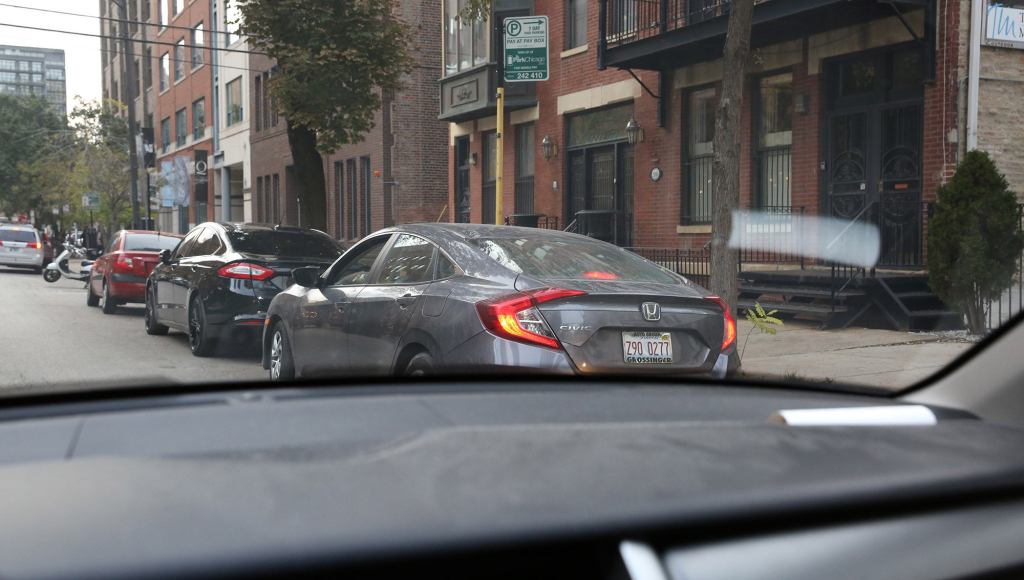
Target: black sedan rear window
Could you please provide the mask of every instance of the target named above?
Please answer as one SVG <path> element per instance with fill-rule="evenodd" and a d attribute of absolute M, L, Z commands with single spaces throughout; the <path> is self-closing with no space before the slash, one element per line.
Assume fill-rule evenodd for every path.
<path fill-rule="evenodd" d="M 18 229 L 0 228 L 0 241 L 21 242 L 31 243 L 37 241 L 36 232 L 30 229 Z"/>
<path fill-rule="evenodd" d="M 158 252 L 165 249 L 169 250 L 173 250 L 182 239 L 172 236 L 164 236 L 156 234 L 128 234 L 124 244 L 124 251 L 147 251 Z"/>
<path fill-rule="evenodd" d="M 630 281 L 639 281 L 672 284 L 679 283 L 679 279 L 660 267 L 628 251 L 606 244 L 581 240 L 541 240 L 521 238 L 474 239 L 474 242 L 487 256 L 515 272 L 539 279 Z"/>
<path fill-rule="evenodd" d="M 325 235 L 314 232 L 291 232 L 260 230 L 252 231 L 237 230 L 229 232 L 229 237 L 234 250 L 239 252 L 273 256 L 299 258 L 313 258 L 335 260 L 341 253 L 341 249 L 333 240 Z"/>

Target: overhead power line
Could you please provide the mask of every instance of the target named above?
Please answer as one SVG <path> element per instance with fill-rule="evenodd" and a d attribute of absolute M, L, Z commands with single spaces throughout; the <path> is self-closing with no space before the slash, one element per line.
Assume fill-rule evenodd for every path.
<path fill-rule="evenodd" d="M 269 72 L 269 69 L 257 69 L 248 67 L 230 66 L 217 63 L 216 67 L 220 69 L 226 69 L 262 73 Z M 95 49 L 107 54 L 112 53 L 117 56 L 123 56 L 121 51 L 117 50 L 113 50 L 102 48 Z M 184 59 L 177 59 L 169 57 L 169 61 L 173 63 L 179 62 L 187 64 L 191 64 L 191 60 L 186 58 Z M 159 63 L 160 57 L 153 55 L 150 59 Z M 141 61 L 147 58 L 145 55 L 135 55 Z M 209 62 L 204 62 L 203 65 L 214 66 Z"/>
<path fill-rule="evenodd" d="M 55 14 L 87 18 L 120 23 L 134 24 L 144 26 L 157 27 L 161 30 L 167 29 L 174 30 L 190 31 L 194 29 L 190 27 L 156 23 L 144 21 L 111 17 L 49 9 L 0 2 L 0 7 L 6 7 Z M 227 35 L 232 33 L 225 31 L 216 31 L 215 34 L 220 34 Z"/>
<path fill-rule="evenodd" d="M 128 40 L 135 43 L 173 47 L 177 46 L 230 53 L 235 53 L 266 56 L 264 52 L 241 49 L 235 49 L 183 43 L 179 43 L 151 40 L 145 40 L 130 38 Z M 124 39 L 118 36 L 71 31 L 5 23 L 0 23 L 1 26 L 56 33 L 116 40 L 120 41 Z"/>

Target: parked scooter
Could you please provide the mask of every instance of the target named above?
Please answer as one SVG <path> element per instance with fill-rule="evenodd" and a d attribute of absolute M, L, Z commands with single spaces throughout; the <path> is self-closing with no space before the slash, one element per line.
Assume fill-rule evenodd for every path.
<path fill-rule="evenodd" d="M 75 243 L 65 243 L 63 252 L 43 270 L 43 277 L 46 282 L 53 283 L 59 280 L 62 276 L 72 280 L 87 282 L 91 273 L 91 269 L 96 257 L 96 252 L 85 248 Z"/>

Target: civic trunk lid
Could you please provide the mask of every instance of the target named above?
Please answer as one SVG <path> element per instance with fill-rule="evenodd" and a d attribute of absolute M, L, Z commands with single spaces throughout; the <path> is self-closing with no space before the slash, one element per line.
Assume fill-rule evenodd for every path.
<path fill-rule="evenodd" d="M 717 304 L 706 299 L 698 289 L 682 285 L 613 281 L 546 281 L 538 283 L 520 278 L 516 287 L 523 290 L 539 286 L 553 286 L 586 292 L 585 295 L 540 304 L 539 309 L 553 332 L 578 369 L 584 373 L 632 373 L 675 374 L 710 371 L 717 359 L 724 332 L 723 313 Z"/>

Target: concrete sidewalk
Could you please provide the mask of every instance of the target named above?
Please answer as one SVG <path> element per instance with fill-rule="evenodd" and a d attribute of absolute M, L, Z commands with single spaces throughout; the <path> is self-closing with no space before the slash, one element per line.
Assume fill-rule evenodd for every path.
<path fill-rule="evenodd" d="M 798 378 L 814 382 L 829 382 L 866 385 L 897 389 L 911 385 L 929 376 L 969 349 L 974 341 L 963 333 L 914 333 L 856 328 L 840 330 L 819 330 L 816 325 L 788 320 L 775 336 L 762 334 L 756 330 L 751 334 L 742 358 L 744 374 L 754 376 Z M 752 324 L 741 318 L 738 322 L 738 348 L 743 349 Z"/>

